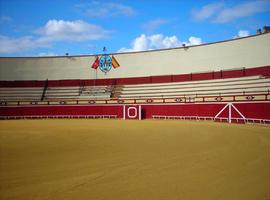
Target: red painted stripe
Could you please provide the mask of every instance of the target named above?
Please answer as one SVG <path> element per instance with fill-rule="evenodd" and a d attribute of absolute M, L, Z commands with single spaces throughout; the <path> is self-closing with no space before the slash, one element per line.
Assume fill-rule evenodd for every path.
<path fill-rule="evenodd" d="M 135 84 L 143 84 L 156 83 L 177 82 L 194 81 L 203 80 L 207 80 L 227 78 L 235 78 L 239 77 L 261 75 L 266 76 L 270 76 L 270 66 L 260 66 L 262 67 L 237 69 L 233 70 L 205 72 L 193 74 L 166 75 L 162 76 L 137 77 L 131 78 L 126 78 L 104 79 L 99 79 L 95 80 L 93 79 L 85 80 L 87 79 L 81 80 L 48 80 L 48 87 L 74 86 L 80 86 L 103 85 L 112 85 Z M 20 80 L 14 81 L 0 81 L 0 87 L 42 87 L 46 84 L 46 80 L 30 80 L 26 81 Z"/>

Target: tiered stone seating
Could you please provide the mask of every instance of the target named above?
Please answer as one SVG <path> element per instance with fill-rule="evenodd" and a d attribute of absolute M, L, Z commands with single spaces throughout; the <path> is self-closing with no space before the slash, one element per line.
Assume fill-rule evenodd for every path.
<path fill-rule="evenodd" d="M 154 84 L 146 84 L 128 85 L 124 85 L 121 89 L 121 91 L 118 91 L 119 95 L 118 98 L 122 99 L 145 98 L 149 98 L 184 97 L 213 96 L 231 95 L 254 94 L 267 93 L 270 89 L 270 78 L 258 76 L 252 76 L 250 77 L 233 78 L 199 81 L 181 82 L 177 82 Z"/>
<path fill-rule="evenodd" d="M 57 99 L 57 100 L 61 99 L 68 100 L 68 99 L 73 100 L 78 100 L 83 99 L 87 100 L 92 99 L 110 99 L 112 91 L 112 88 L 109 86 L 87 86 L 83 87 L 49 87 L 46 91 L 45 98 L 43 99 L 48 100 Z"/>
<path fill-rule="evenodd" d="M 256 76 L 249 76 L 251 77 L 246 77 L 222 79 L 182 82 L 176 82 L 152 84 L 138 84 L 118 86 L 114 88 L 113 86 L 85 86 L 81 87 L 77 86 L 73 87 L 48 87 L 45 91 L 43 87 L 28 88 L 24 87 L 18 88 L 0 88 L 0 101 L 35 101 L 66 100 L 93 100 L 102 99 L 100 100 L 109 99 L 128 99 L 161 98 L 188 97 L 224 96 L 255 94 L 269 94 L 270 88 L 270 77 Z"/>
<path fill-rule="evenodd" d="M 59 100 L 60 99 L 69 99 L 73 100 L 74 99 L 78 99 L 80 94 L 80 87 L 48 87 L 44 96 L 44 100 L 51 100 L 55 99 Z"/>
<path fill-rule="evenodd" d="M 41 100 L 43 91 L 43 89 L 42 87 L 34 88 L 27 88 L 21 87 L 19 88 L 0 88 L 0 100 L 5 101 L 18 101 L 23 100 L 36 101 Z"/>
<path fill-rule="evenodd" d="M 112 92 L 113 88 L 109 86 L 87 86 L 89 87 L 85 87 L 81 88 L 80 95 L 80 99 L 85 99 L 89 98 L 89 96 L 93 99 L 110 99 Z"/>
<path fill-rule="evenodd" d="M 110 86 L 87 86 L 83 87 L 49 87 L 46 89 L 43 99 L 42 96 L 44 88 L 41 87 L 37 88 L 23 88 L 25 87 L 17 88 L 0 88 L 0 101 L 38 101 L 45 100 L 43 101 L 50 100 L 78 100 L 101 99 L 110 99 L 112 92 L 112 87 Z"/>

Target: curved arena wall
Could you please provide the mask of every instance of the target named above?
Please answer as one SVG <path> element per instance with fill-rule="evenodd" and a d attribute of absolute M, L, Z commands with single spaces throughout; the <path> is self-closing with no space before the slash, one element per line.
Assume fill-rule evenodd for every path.
<path fill-rule="evenodd" d="M 106 75 L 98 69 L 97 79 L 127 78 L 138 77 L 161 76 L 166 75 L 196 73 L 211 71 L 216 71 L 233 69 L 238 68 L 252 68 L 265 66 L 269 66 L 270 62 L 270 33 L 209 44 L 201 45 L 183 48 L 179 48 L 162 50 L 139 52 L 114 54 L 114 55 L 122 67 L 110 70 Z M 64 57 L 40 57 L 6 58 L 0 58 L 0 81 L 27 80 L 43 80 L 47 79 L 51 80 L 80 79 L 96 79 L 96 71 L 90 68 L 96 56 L 66 56 Z"/>

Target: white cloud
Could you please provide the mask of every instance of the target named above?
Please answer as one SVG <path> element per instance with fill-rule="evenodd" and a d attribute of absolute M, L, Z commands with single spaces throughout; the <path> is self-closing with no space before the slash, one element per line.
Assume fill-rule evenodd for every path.
<path fill-rule="evenodd" d="M 236 36 L 233 37 L 236 38 L 246 37 L 250 35 L 249 31 L 245 30 L 240 30 Z"/>
<path fill-rule="evenodd" d="M 165 48 L 169 48 L 178 47 L 182 45 L 182 44 L 178 39 L 176 36 L 164 36 L 161 34 L 157 34 L 148 37 L 150 41 L 150 48 L 157 49 Z"/>
<path fill-rule="evenodd" d="M 138 37 L 134 40 L 132 49 L 134 49 L 134 51 L 140 51 L 145 50 L 149 48 L 149 40 L 146 35 L 143 34 L 139 37 Z"/>
<path fill-rule="evenodd" d="M 17 38 L 13 38 L 1 35 L 0 36 L 0 53 L 12 53 L 25 51 L 30 50 L 37 48 L 44 47 L 49 47 L 50 45 L 49 43 L 42 41 L 38 39 L 34 39 L 33 37 L 29 36 L 21 37 Z"/>
<path fill-rule="evenodd" d="M 141 34 L 139 37 L 135 38 L 135 39 L 132 43 L 132 47 L 130 48 L 122 48 L 117 52 L 127 52 L 140 51 L 158 49 L 169 48 L 180 47 L 183 45 L 181 44 L 192 45 L 198 45 L 202 43 L 202 40 L 199 38 L 191 36 L 188 42 L 181 42 L 175 35 L 173 36 L 165 36 L 161 34 L 156 34 L 148 36 L 144 35 L 146 34 Z"/>
<path fill-rule="evenodd" d="M 224 3 L 222 2 L 215 2 L 217 3 L 212 3 L 204 6 L 200 9 L 199 10 L 195 9 L 192 10 L 192 17 L 196 20 L 201 21 L 199 20 L 204 20 L 210 17 L 211 17 L 219 11 L 224 7 Z"/>
<path fill-rule="evenodd" d="M 84 13 L 88 16 L 93 17 L 103 17 L 122 16 L 132 16 L 136 14 L 135 10 L 131 7 L 123 4 L 117 3 L 107 3 L 109 2 L 104 3 L 99 1 L 92 1 L 91 3 L 83 4 L 77 4 L 76 7 L 80 9 L 80 11 Z"/>
<path fill-rule="evenodd" d="M 237 5 L 233 7 L 229 8 L 227 8 L 221 11 L 214 20 L 214 22 L 219 23 L 227 23 L 234 20 L 238 18 L 244 17 L 251 16 L 257 13 L 263 12 L 269 10 L 270 10 L 270 1 L 268 0 L 258 0 L 256 1 L 252 1 Z"/>
<path fill-rule="evenodd" d="M 44 40 L 59 41 L 78 41 L 93 40 L 97 40 L 105 37 L 108 35 L 109 31 L 104 30 L 102 27 L 92 24 L 90 24 L 81 20 L 72 21 L 56 20 L 49 20 L 44 27 L 40 28 L 37 32 L 42 36 Z"/>
<path fill-rule="evenodd" d="M 229 6 L 223 3 L 227 1 L 221 1 L 214 3 L 208 4 L 204 6 L 200 9 L 193 9 L 191 13 L 193 18 L 194 19 L 200 21 L 208 19 L 215 23 L 228 23 L 234 20 L 245 17 L 251 16 L 258 13 L 268 11 L 270 10 L 270 0 L 256 0 L 252 1 L 247 1 L 243 3 L 234 5 L 235 6 Z"/>
<path fill-rule="evenodd" d="M 12 53 L 25 51 L 43 47 L 48 47 L 52 46 L 54 42 L 67 41 L 71 42 L 73 41 L 78 42 L 94 40 L 97 40 L 108 37 L 109 31 L 102 28 L 102 27 L 79 20 L 74 21 L 54 20 L 49 20 L 43 27 L 39 28 L 36 32 L 37 35 L 33 36 L 27 36 L 15 38 L 8 37 L 0 34 L 0 53 Z"/>
<path fill-rule="evenodd" d="M 161 26 L 168 23 L 169 21 L 170 20 L 162 19 L 153 19 L 155 20 L 151 20 L 143 24 L 142 27 L 146 32 L 152 32 L 157 29 Z"/>
<path fill-rule="evenodd" d="M 202 39 L 197 37 L 192 36 L 190 37 L 189 38 L 189 42 L 185 44 L 188 45 L 198 45 L 202 44 Z"/>

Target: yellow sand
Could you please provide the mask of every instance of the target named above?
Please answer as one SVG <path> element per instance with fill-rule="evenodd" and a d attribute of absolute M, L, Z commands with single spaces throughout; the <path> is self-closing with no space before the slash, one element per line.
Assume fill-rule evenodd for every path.
<path fill-rule="evenodd" d="M 270 200 L 270 126 L 225 124 L 221 123 L 188 121 L 154 121 L 150 120 L 140 121 L 105 120 L 53 120 L 36 120 L 0 121 L 0 199 L 51 200 L 79 200 L 83 199 L 92 200 L 172 200 L 177 199 L 190 200 L 194 199 L 219 200 L 225 199 L 232 200 Z"/>

